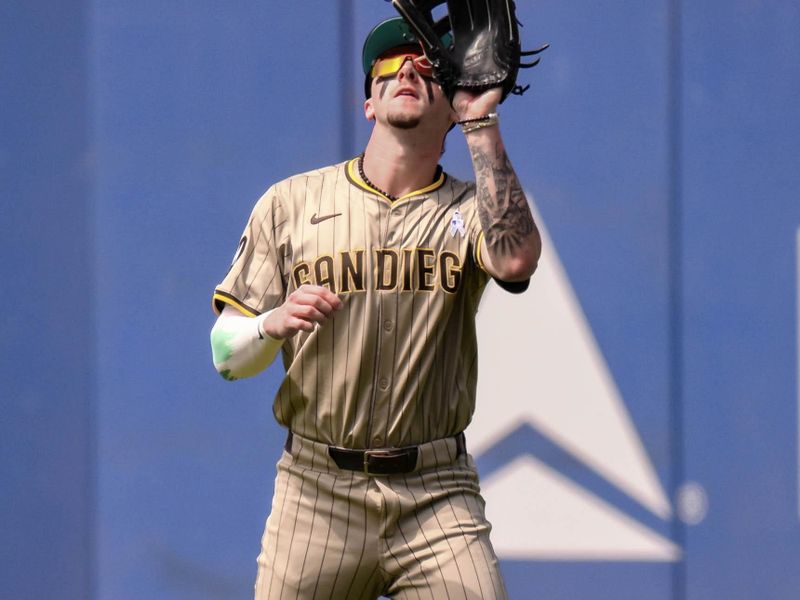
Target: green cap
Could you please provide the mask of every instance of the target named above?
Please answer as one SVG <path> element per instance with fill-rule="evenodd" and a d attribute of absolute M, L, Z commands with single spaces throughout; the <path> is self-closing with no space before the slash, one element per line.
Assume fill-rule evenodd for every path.
<path fill-rule="evenodd" d="M 380 56 L 391 49 L 406 46 L 417 46 L 421 49 L 418 39 L 405 20 L 401 17 L 394 17 L 386 20 L 375 26 L 366 38 L 362 52 L 362 64 L 365 77 L 365 97 L 370 98 L 370 85 L 371 81 L 370 74 L 373 62 Z M 440 39 L 446 47 L 452 45 L 452 35 L 447 31 Z"/>
<path fill-rule="evenodd" d="M 391 49 L 396 47 L 412 45 L 418 45 L 418 39 L 402 17 L 394 17 L 377 24 L 368 35 L 363 46 L 362 57 L 364 75 L 369 75 L 373 63 L 377 57 Z"/>

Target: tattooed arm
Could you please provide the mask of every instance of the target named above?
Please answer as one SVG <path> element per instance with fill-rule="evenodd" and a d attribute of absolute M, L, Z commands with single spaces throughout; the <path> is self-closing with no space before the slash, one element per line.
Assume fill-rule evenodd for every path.
<path fill-rule="evenodd" d="M 535 271 L 541 251 L 541 239 L 521 185 L 507 155 L 498 125 L 492 125 L 465 134 L 475 173 L 478 211 L 483 233 L 480 251 L 487 271 L 494 277 L 503 281 L 521 281 L 529 278 Z M 456 94 L 453 104 L 460 120 L 478 117 L 495 111 L 499 97 L 499 90 L 490 90 L 476 97 L 459 90 Z"/>

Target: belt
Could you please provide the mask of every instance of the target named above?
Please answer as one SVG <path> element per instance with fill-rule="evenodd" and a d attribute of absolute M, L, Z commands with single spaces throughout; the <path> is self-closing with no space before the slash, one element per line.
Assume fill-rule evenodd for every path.
<path fill-rule="evenodd" d="M 361 472 L 367 475 L 374 475 L 379 476 L 412 473 L 416 468 L 418 455 L 420 451 L 419 446 L 411 446 L 395 448 L 367 449 L 351 449 L 332 446 L 328 446 L 328 453 L 331 458 L 340 469 Z M 462 432 L 453 437 L 456 443 L 456 457 L 466 453 L 466 443 L 464 433 Z M 292 447 L 293 433 L 289 431 L 285 446 L 286 451 L 291 453 Z"/>

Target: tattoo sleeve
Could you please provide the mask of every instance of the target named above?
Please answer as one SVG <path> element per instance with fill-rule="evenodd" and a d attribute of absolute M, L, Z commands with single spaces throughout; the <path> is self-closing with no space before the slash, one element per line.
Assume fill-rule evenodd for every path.
<path fill-rule="evenodd" d="M 478 212 L 487 248 L 494 256 L 501 257 L 511 256 L 524 244 L 535 229 L 535 225 L 523 190 L 514 172 L 505 150 L 500 145 L 496 145 L 493 152 L 488 152 L 479 147 L 470 148 L 476 177 L 476 188 Z M 490 187 L 494 187 L 494 195 Z"/>

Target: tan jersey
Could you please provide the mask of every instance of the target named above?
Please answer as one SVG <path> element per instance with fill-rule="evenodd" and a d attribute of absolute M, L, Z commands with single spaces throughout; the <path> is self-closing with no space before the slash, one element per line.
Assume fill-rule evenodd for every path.
<path fill-rule="evenodd" d="M 441 172 L 433 184 L 393 202 L 360 180 L 354 160 L 288 178 L 271 187 L 256 205 L 247 224 L 231 269 L 214 293 L 214 308 L 218 313 L 225 302 L 252 316 L 279 306 L 290 292 L 305 283 L 323 286 L 338 294 L 345 305 L 323 326 L 310 333 L 301 332 L 283 343 L 283 358 L 287 373 L 273 404 L 277 421 L 301 436 L 329 444 L 353 448 L 403 446 L 451 436 L 465 429 L 473 415 L 477 374 L 477 348 L 474 318 L 488 276 L 481 264 L 479 248 L 482 234 L 476 208 L 475 187 Z"/>

